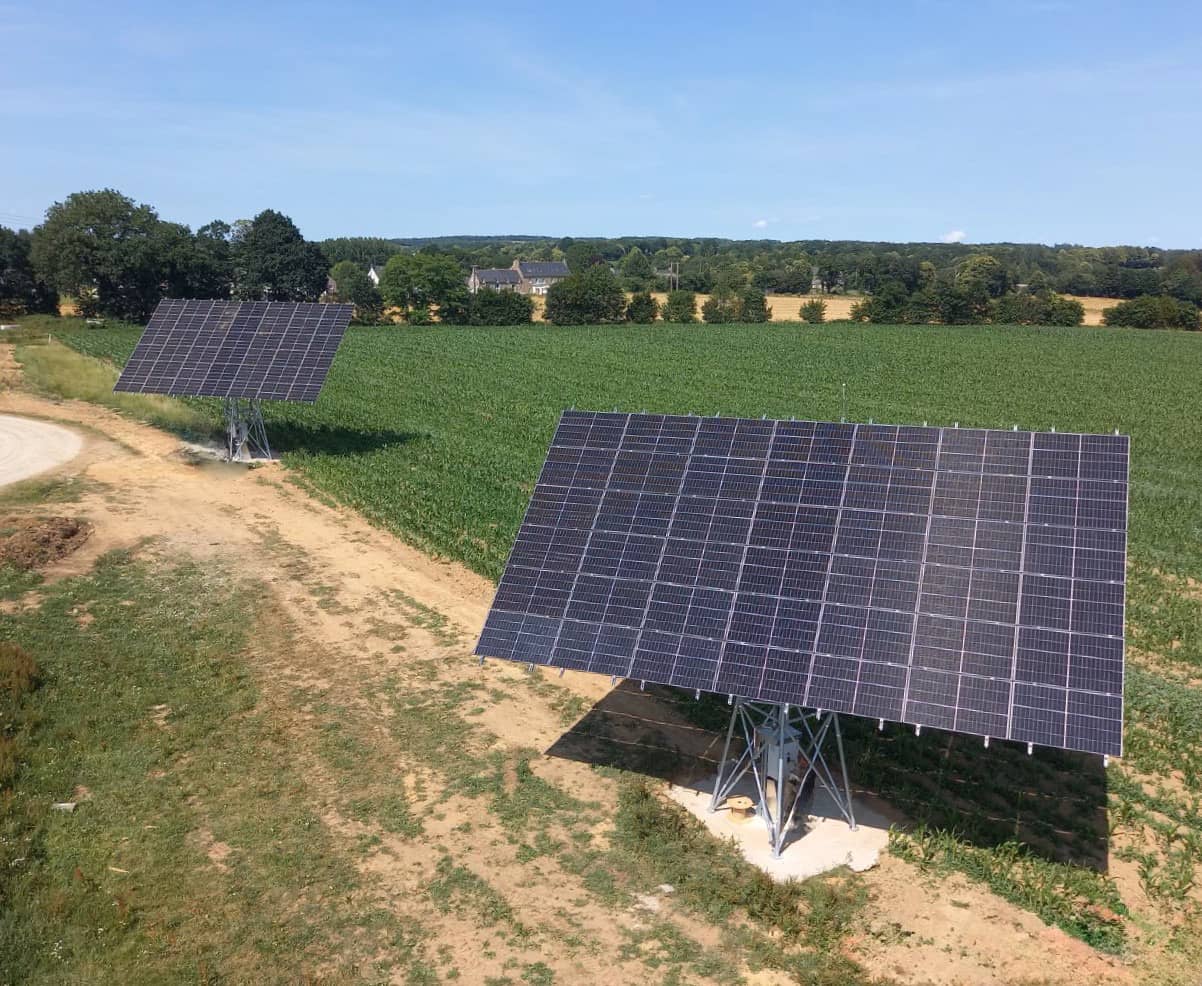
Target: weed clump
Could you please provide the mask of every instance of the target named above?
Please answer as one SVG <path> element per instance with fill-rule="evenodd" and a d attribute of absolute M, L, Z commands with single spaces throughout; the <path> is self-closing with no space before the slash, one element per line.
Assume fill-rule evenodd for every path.
<path fill-rule="evenodd" d="M 739 910 L 754 922 L 835 961 L 840 942 L 849 934 L 855 916 L 868 899 L 863 882 L 851 874 L 779 883 L 744 860 L 730 844 L 712 839 L 699 822 L 680 809 L 661 801 L 645 782 L 630 782 L 620 791 L 614 838 L 616 846 L 635 857 L 654 875 L 653 879 L 674 885 L 679 898 L 711 919 L 723 922 Z M 847 982 L 857 981 L 850 969 Z"/>
<path fill-rule="evenodd" d="M 986 850 L 962 841 L 953 833 L 920 825 L 908 834 L 893 829 L 890 834 L 890 852 L 923 868 L 958 870 L 986 885 L 1001 897 L 1035 913 L 1047 923 L 1058 927 L 1098 949 L 1110 953 L 1120 953 L 1126 942 L 1123 919 L 1128 913 L 1113 882 L 1103 875 L 1084 868 L 1042 859 L 1015 841 Z"/>
<path fill-rule="evenodd" d="M 16 774 L 19 762 L 18 740 L 14 735 L 22 699 L 38 686 L 39 672 L 35 661 L 23 648 L 13 642 L 0 642 L 0 786 L 9 785 Z"/>
<path fill-rule="evenodd" d="M 35 661 L 20 645 L 10 642 L 0 642 L 0 714 L 7 719 L 11 703 L 15 704 L 22 696 L 35 688 L 38 680 L 38 669 Z"/>

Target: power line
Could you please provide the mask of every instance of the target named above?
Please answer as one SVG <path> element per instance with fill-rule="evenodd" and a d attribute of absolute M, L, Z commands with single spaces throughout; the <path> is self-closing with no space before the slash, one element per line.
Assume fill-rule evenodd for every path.
<path fill-rule="evenodd" d="M 0 212 L 0 220 L 24 222 L 37 224 L 41 220 L 37 217 L 13 213 Z"/>

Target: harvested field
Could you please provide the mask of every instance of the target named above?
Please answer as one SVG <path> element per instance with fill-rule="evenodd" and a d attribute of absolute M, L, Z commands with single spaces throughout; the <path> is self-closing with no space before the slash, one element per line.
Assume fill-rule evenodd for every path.
<path fill-rule="evenodd" d="M 830 321 L 845 320 L 849 318 L 852 306 L 861 299 L 859 297 L 840 295 L 768 295 L 768 303 L 771 313 L 771 321 L 800 321 L 799 310 L 801 305 L 812 300 L 822 300 L 826 305 L 826 319 Z M 546 298 L 534 296 L 535 307 L 534 316 L 535 321 L 542 321 Z M 698 319 L 702 305 L 710 298 L 708 294 L 701 293 L 696 295 Z M 653 296 L 661 306 L 666 302 L 667 294 L 663 292 L 652 292 Z"/>
<path fill-rule="evenodd" d="M 852 306 L 862 299 L 857 296 L 837 295 L 773 295 L 766 296 L 771 315 L 771 321 L 800 321 L 799 310 L 801 305 L 813 300 L 818 300 L 826 303 L 826 321 L 845 320 L 849 318 Z M 710 296 L 706 294 L 697 294 L 698 313 Z M 667 296 L 663 293 L 653 294 L 662 306 Z"/>
<path fill-rule="evenodd" d="M 1104 309 L 1118 304 L 1120 299 L 1100 297 L 1067 295 L 1071 298 L 1081 303 L 1085 311 L 1083 324 L 1087 326 L 1099 326 L 1103 324 L 1102 314 Z"/>
<path fill-rule="evenodd" d="M 862 299 L 858 296 L 840 295 L 769 295 L 767 299 L 771 314 L 771 321 L 800 321 L 799 310 L 801 305 L 813 300 L 820 300 L 826 304 L 826 321 L 849 320 L 852 307 Z M 1098 326 L 1102 324 L 1102 310 L 1118 303 L 1118 299 L 1086 296 L 1069 296 L 1082 303 L 1085 310 L 1084 326 Z M 542 321 L 545 298 L 535 297 L 535 321 Z M 709 299 L 709 294 L 697 294 L 697 311 Z M 662 306 L 668 296 L 662 292 L 653 292 L 653 296 Z"/>

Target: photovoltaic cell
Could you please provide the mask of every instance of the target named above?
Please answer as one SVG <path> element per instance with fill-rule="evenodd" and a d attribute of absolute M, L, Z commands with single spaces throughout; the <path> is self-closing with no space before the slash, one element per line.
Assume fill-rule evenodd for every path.
<path fill-rule="evenodd" d="M 114 389 L 120 391 L 167 394 L 174 396 L 208 396 L 315 402 L 352 314 L 352 305 L 268 302 L 165 300 L 158 305 Z"/>
<path fill-rule="evenodd" d="M 568 411 L 561 420 L 477 647 L 477 654 L 645 680 L 664 684 L 1102 754 L 1121 754 L 1128 437 Z"/>

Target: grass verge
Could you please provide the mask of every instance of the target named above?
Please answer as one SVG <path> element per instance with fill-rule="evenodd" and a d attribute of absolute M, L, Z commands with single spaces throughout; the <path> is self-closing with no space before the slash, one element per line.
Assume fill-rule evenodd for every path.
<path fill-rule="evenodd" d="M 154 425 L 191 437 L 212 437 L 216 432 L 216 416 L 200 402 L 187 401 L 154 395 L 115 393 L 112 389 L 119 374 L 110 362 L 81 354 L 56 341 L 18 344 L 15 356 L 23 366 L 26 382 L 40 392 L 62 398 L 83 400 L 109 407 Z"/>
<path fill-rule="evenodd" d="M 245 661 L 253 615 L 231 579 L 187 565 L 163 567 L 117 553 L 104 556 L 93 573 L 49 586 L 41 605 L 0 621 L 0 648 L 20 647 L 36 664 L 35 688 L 10 688 L 0 672 L 0 691 L 4 691 L 3 734 L 11 754 L 0 794 L 0 981 L 29 983 L 98 982 L 348 982 L 389 977 L 391 967 L 421 969 L 422 942 L 391 913 L 360 897 L 360 877 L 348 850 L 332 839 L 318 817 L 286 730 L 262 699 Z M 389 948 L 404 937 L 408 951 Z"/>

